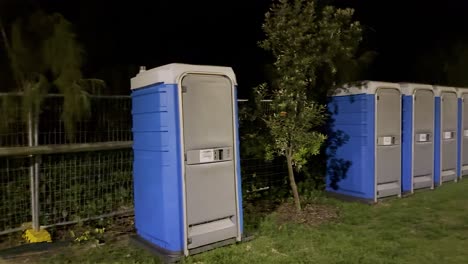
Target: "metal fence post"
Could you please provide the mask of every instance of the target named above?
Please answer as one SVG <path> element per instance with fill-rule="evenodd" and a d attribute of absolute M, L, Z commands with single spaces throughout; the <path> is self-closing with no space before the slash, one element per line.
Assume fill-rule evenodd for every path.
<path fill-rule="evenodd" d="M 35 211 L 33 212 L 35 216 L 36 221 L 34 222 L 33 223 L 33 228 L 35 231 L 39 231 L 40 227 L 40 219 L 39 221 L 40 209 L 39 192 L 40 192 L 39 188 L 40 182 L 40 167 L 41 155 L 35 155 L 34 158 L 34 176 L 35 184 L 34 186 L 35 190 L 34 194 L 35 206 Z M 38 146 L 39 144 L 38 138 L 39 136 L 39 118 L 38 117 L 34 118 L 33 117 L 34 124 L 33 122 L 34 130 L 34 146 Z"/>
<path fill-rule="evenodd" d="M 39 210 L 38 206 L 39 206 L 38 202 L 39 194 L 39 183 L 38 179 L 39 169 L 38 156 L 31 155 L 30 158 L 31 161 L 29 170 L 30 174 L 30 180 L 31 202 L 31 206 L 32 226 L 34 231 L 39 231 L 40 226 L 39 225 Z M 33 113 L 30 112 L 28 115 L 28 144 L 30 147 L 37 146 L 38 140 L 38 133 L 37 118 L 34 118 Z"/>

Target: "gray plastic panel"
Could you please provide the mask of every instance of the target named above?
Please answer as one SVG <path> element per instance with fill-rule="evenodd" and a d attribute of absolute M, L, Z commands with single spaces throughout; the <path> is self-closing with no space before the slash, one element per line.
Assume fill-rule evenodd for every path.
<path fill-rule="evenodd" d="M 236 215 L 235 190 L 235 181 L 232 175 L 234 169 L 234 165 L 233 161 L 228 161 L 224 162 L 212 163 L 205 164 L 191 165 L 187 166 L 186 175 L 187 209 L 188 225 L 198 224 Z"/>
<path fill-rule="evenodd" d="M 228 150 L 232 153 L 234 143 L 232 93 L 232 83 L 228 78 L 217 75 L 189 74 L 182 79 L 183 97 L 182 105 L 183 109 L 183 125 L 186 161 L 185 168 L 186 207 L 187 217 L 189 248 L 193 248 L 231 238 L 237 236 L 237 209 L 235 177 L 235 161 L 231 155 L 227 158 L 223 157 L 219 161 L 219 149 Z M 229 224 L 224 220 L 229 219 Z"/>
<path fill-rule="evenodd" d="M 461 159 L 462 163 L 462 175 L 466 175 L 468 173 L 468 169 L 463 168 L 463 166 L 468 166 L 468 94 L 464 94 L 462 98 L 463 102 L 462 103 L 463 110 L 462 115 L 462 140 L 461 144 L 462 148 L 461 155 L 462 155 Z"/>
<path fill-rule="evenodd" d="M 233 147 L 233 124 L 232 120 L 233 116 L 232 109 L 232 85 L 229 79 L 223 76 L 209 75 L 200 75 L 190 74 L 183 78 L 182 85 L 187 91 L 183 94 L 184 137 L 186 151 L 192 150 L 216 148 L 219 147 Z"/>
<path fill-rule="evenodd" d="M 446 182 L 447 181 L 452 181 L 456 180 L 457 177 L 456 176 L 455 170 L 444 170 L 446 171 L 442 171 L 441 177 L 442 181 Z"/>
<path fill-rule="evenodd" d="M 415 180 L 419 176 L 427 176 L 426 179 L 433 179 L 434 142 L 433 138 L 434 132 L 434 95 L 432 91 L 426 90 L 417 90 L 414 96 L 414 112 L 413 121 L 414 127 L 413 131 L 414 135 L 413 146 L 413 188 L 417 189 L 420 188 L 432 187 L 432 180 L 431 180 L 430 184 L 421 183 L 421 179 Z"/>
<path fill-rule="evenodd" d="M 433 187 L 433 179 L 432 172 L 430 175 L 422 176 L 418 176 L 413 179 L 413 187 L 414 189 L 429 188 Z"/>
<path fill-rule="evenodd" d="M 401 193 L 401 186 L 396 182 L 391 182 L 393 183 L 389 183 L 379 184 L 377 187 L 377 197 L 380 198 L 384 197 L 393 196 Z"/>
<path fill-rule="evenodd" d="M 210 222 L 189 227 L 188 233 L 190 238 L 190 242 L 188 246 L 189 249 L 195 248 L 213 243 L 213 241 L 220 241 L 237 236 L 237 226 L 234 217 L 217 220 Z"/>
<path fill-rule="evenodd" d="M 441 181 L 449 181 L 454 180 L 454 176 L 451 175 L 456 175 L 457 155 L 457 109 L 457 95 L 454 93 L 444 92 L 446 93 L 442 93 L 441 100 L 441 156 L 442 168 Z"/>
<path fill-rule="evenodd" d="M 394 195 L 402 193 L 400 189 L 401 169 L 401 95 L 398 89 L 385 88 L 377 90 L 376 113 L 376 131 L 377 147 L 376 154 L 376 177 L 378 197 Z"/>

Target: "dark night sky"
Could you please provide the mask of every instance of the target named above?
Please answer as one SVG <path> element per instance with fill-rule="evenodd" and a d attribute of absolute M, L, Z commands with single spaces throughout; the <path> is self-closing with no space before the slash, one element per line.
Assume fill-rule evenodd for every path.
<path fill-rule="evenodd" d="M 88 54 L 85 73 L 104 78 L 122 94 L 127 86 L 129 75 L 134 75 L 138 65 L 145 65 L 149 68 L 172 62 L 221 65 L 232 66 L 236 72 L 242 95 L 252 87 L 264 80 L 263 68 L 269 57 L 255 45 L 262 37 L 261 25 L 264 14 L 271 2 L 270 0 L 208 1 L 178 1 L 174 0 L 156 1 L 140 1 L 44 0 L 35 0 L 41 7 L 49 11 L 58 11 L 73 23 Z M 468 1 L 456 0 L 431 2 L 427 1 L 377 0 L 328 0 L 340 7 L 352 7 L 356 9 L 356 18 L 364 24 L 366 29 L 364 47 L 378 52 L 378 56 L 368 74 L 367 79 L 390 81 L 409 81 L 430 82 L 430 76 L 424 77 L 424 67 L 416 70 L 421 74 L 417 77 L 414 75 L 415 61 L 436 49 L 448 49 L 451 44 L 468 36 Z M 110 77 L 109 72 L 113 72 L 114 77 Z"/>

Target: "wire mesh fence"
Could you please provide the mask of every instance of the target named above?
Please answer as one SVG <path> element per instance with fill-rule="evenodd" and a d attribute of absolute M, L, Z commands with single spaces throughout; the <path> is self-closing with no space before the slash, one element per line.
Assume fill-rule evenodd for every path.
<path fill-rule="evenodd" d="M 241 147 L 241 161 L 242 183 L 242 187 L 245 195 L 249 197 L 255 197 L 258 195 L 251 195 L 251 194 L 270 190 L 287 184 L 287 167 L 284 159 L 278 158 L 267 162 L 263 157 L 253 156 L 243 152 Z M 271 105 L 271 100 L 263 100 L 259 106 L 252 104 L 246 100 L 238 101 L 240 129 L 241 145 L 249 132 L 256 131 L 253 133 L 258 133 L 258 124 L 254 120 L 256 117 L 273 114 L 273 109 Z M 260 142 L 256 141 L 256 145 L 261 144 Z M 255 138 L 249 140 L 256 140 Z"/>
<path fill-rule="evenodd" d="M 276 159 L 271 161 L 267 161 L 260 159 L 241 159 L 242 180 L 243 188 L 247 193 L 268 190 L 275 187 L 287 184 L 287 178 L 285 177 L 287 174 L 287 170 L 286 163 L 281 159 Z"/>
<path fill-rule="evenodd" d="M 65 131 L 64 124 L 61 117 L 63 101 L 63 97 L 57 96 L 46 97 L 44 110 L 41 114 L 39 122 L 39 144 L 47 145 L 52 144 L 83 143 L 88 143 L 112 141 L 128 141 L 132 139 L 131 126 L 131 101 L 129 96 L 94 96 L 90 97 L 92 115 L 77 124 L 76 130 L 73 139 L 67 138 Z"/>
<path fill-rule="evenodd" d="M 40 190 L 39 195 L 40 213 L 39 218 L 41 225 L 47 226 L 75 222 L 94 217 L 111 213 L 126 212 L 132 209 L 133 198 L 132 175 L 132 153 L 130 149 L 123 150 L 49 155 L 43 157 L 40 176 Z"/>
<path fill-rule="evenodd" d="M 115 150 L 98 149 L 94 151 L 82 151 L 75 153 L 60 152 L 40 155 L 37 179 L 34 183 L 32 172 L 33 159 L 27 155 L 0 157 L 0 235 L 22 230 L 26 224 L 32 221 L 35 210 L 31 208 L 33 195 L 31 185 L 38 186 L 38 221 L 41 226 L 46 227 L 69 224 L 90 219 L 130 212 L 133 207 L 132 165 L 133 161 L 132 150 L 127 147 Z M 131 126 L 131 100 L 129 96 L 99 96 L 91 97 L 91 116 L 77 125 L 74 140 L 67 138 L 61 118 L 63 97 L 56 95 L 49 95 L 45 99 L 39 120 L 38 133 L 38 145 L 54 145 L 108 142 L 126 142 L 132 139 Z M 284 184 L 286 169 L 283 160 L 268 162 L 261 159 L 248 157 L 241 159 L 243 189 L 247 192 L 255 192 Z M 0 131 L 0 148 L 12 148 L 28 146 L 28 126 L 24 119 L 19 95 L 1 95 L 15 98 L 10 100 L 9 115 L 14 115 Z M 248 117 L 252 112 L 246 101 L 239 100 L 240 119 Z M 261 110 L 268 113 L 270 102 L 264 102 Z M 6 121 L 4 115 L 0 115 L 0 123 Z M 249 125 L 245 121 L 241 125 Z"/>
<path fill-rule="evenodd" d="M 131 126 L 131 101 L 129 96 L 89 96 L 91 115 L 76 124 L 76 128 L 73 137 L 67 137 L 64 124 L 61 116 L 63 108 L 63 96 L 59 95 L 47 95 L 44 100 L 38 122 L 39 129 L 38 138 L 38 145 L 45 145 L 66 144 L 77 143 L 88 143 L 112 141 L 128 141 L 132 139 Z M 0 147 L 15 147 L 28 145 L 28 129 L 24 114 L 22 110 L 21 96 L 17 94 L 0 94 L 0 104 L 4 98 L 8 98 L 8 115 L 0 115 L 0 123 L 4 125 L 0 129 Z"/>
<path fill-rule="evenodd" d="M 28 131 L 27 122 L 23 122 L 21 99 L 21 97 L 15 95 L 9 94 L 0 94 L 0 102 L 2 105 L 2 110 L 8 110 L 8 113 L 3 112 L 0 116 L 0 147 L 5 147 L 28 146 Z"/>
<path fill-rule="evenodd" d="M 24 157 L 8 157 L 4 158 L 0 158 L 0 234 L 6 231 L 13 230 L 20 227 L 24 223 L 31 221 L 31 189 L 29 173 L 30 158 Z"/>
<path fill-rule="evenodd" d="M 37 173 L 34 169 L 33 159 L 28 154 L 14 155 L 0 158 L 0 235 L 17 231 L 31 225 L 31 221 L 43 226 L 61 225 L 95 217 L 129 211 L 132 207 L 132 153 L 130 148 L 108 151 L 104 148 L 91 152 L 68 153 L 62 150 L 51 154 L 35 156 L 40 158 Z M 38 131 L 28 131 L 28 123 L 24 111 L 20 94 L 0 94 L 0 103 L 6 112 L 0 115 L 0 148 L 9 151 L 18 147 L 30 146 L 30 137 L 37 138 L 38 146 L 78 146 L 72 144 L 108 142 L 127 142 L 132 140 L 131 125 L 131 101 L 129 96 L 90 96 L 91 115 L 77 124 L 73 138 L 67 136 L 61 116 L 63 108 L 63 95 L 47 95 L 44 99 L 38 121 Z M 28 133 L 34 133 L 33 137 Z"/>

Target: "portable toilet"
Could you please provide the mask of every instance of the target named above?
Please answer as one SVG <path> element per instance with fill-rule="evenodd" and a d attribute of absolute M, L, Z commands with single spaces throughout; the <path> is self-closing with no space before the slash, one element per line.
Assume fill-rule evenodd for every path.
<path fill-rule="evenodd" d="M 434 86 L 435 98 L 435 146 L 434 151 L 435 155 L 434 164 L 434 179 L 436 185 L 440 185 L 444 182 L 457 180 L 457 130 L 458 98 L 456 89 L 452 87 Z"/>
<path fill-rule="evenodd" d="M 397 195 L 401 196 L 401 97 L 400 86 L 394 83 L 367 81 L 352 85 L 348 85 L 335 91 L 328 104 L 328 109 L 331 115 L 329 136 L 327 150 L 328 161 L 327 176 L 327 191 L 338 196 L 353 197 L 359 200 L 375 201 L 379 198 Z"/>
<path fill-rule="evenodd" d="M 236 94 L 236 79 L 233 70 L 227 67 L 189 65 L 184 64 L 171 64 L 141 72 L 131 80 L 132 98 L 134 168 L 133 172 L 134 182 L 135 222 L 137 234 L 136 240 L 165 257 L 176 258 L 201 252 L 211 248 L 241 241 L 243 230 L 240 169 L 239 164 L 239 147 Z"/>
<path fill-rule="evenodd" d="M 457 174 L 460 179 L 462 176 L 468 174 L 468 88 L 457 88 L 458 98 L 458 150 L 457 149 L 458 155 Z"/>
<path fill-rule="evenodd" d="M 402 191 L 413 193 L 414 189 L 430 188 L 434 188 L 434 98 L 434 91 L 431 85 L 404 83 L 400 84 L 402 95 Z"/>

